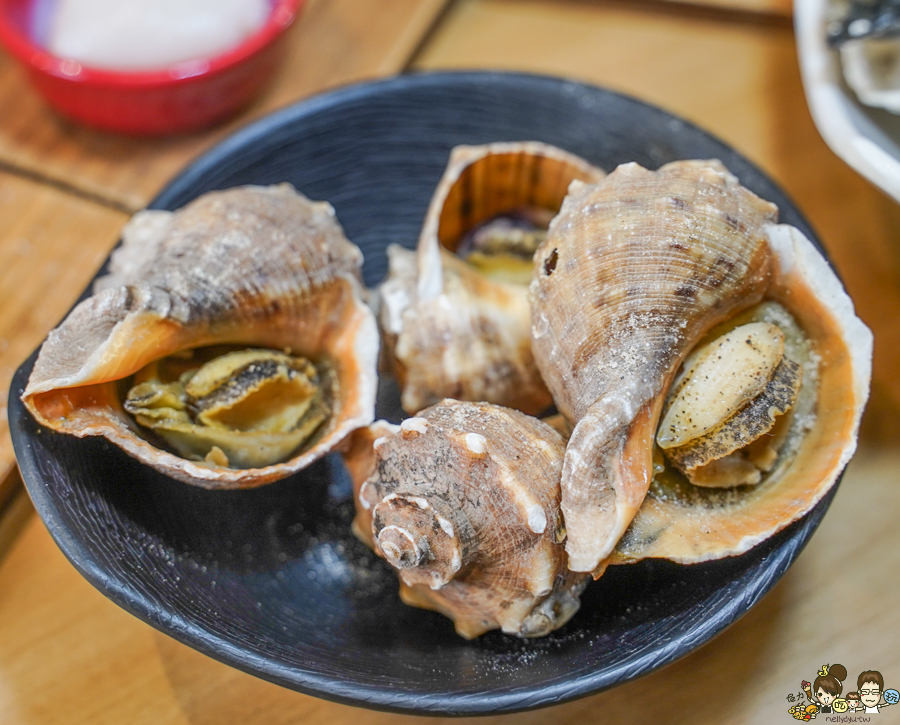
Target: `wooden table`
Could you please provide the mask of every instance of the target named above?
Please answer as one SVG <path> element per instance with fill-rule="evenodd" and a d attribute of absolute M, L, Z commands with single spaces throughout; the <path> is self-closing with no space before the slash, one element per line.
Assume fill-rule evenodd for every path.
<path fill-rule="evenodd" d="M 502 68 L 563 75 L 603 85 L 657 104 L 709 128 L 763 168 L 792 196 L 818 231 L 876 341 L 873 395 L 863 425 L 862 445 L 819 532 L 791 570 L 754 610 L 713 642 L 666 669 L 607 693 L 535 713 L 487 718 L 484 722 L 787 723 L 788 697 L 824 663 L 845 663 L 853 680 L 861 669 L 880 669 L 890 687 L 900 687 L 900 525 L 900 453 L 891 446 L 900 426 L 900 342 L 894 329 L 900 308 L 900 208 L 855 174 L 827 149 L 811 122 L 801 88 L 788 0 L 623 1 L 581 0 L 311 0 L 291 35 L 291 55 L 267 94 L 237 120 L 209 132 L 164 141 L 116 138 L 75 127 L 48 111 L 7 56 L 0 54 L 0 379 L 0 414 L 12 372 L 59 320 L 116 241 L 120 225 L 191 158 L 255 116 L 309 94 L 350 81 L 413 69 Z M 212 661 L 129 616 L 91 588 L 64 559 L 21 493 L 4 419 L 0 419 L 0 548 L 0 723 L 146 723 L 161 724 L 396 723 L 416 720 L 340 706 L 285 690 Z M 900 714 L 888 709 L 879 720 L 900 723 Z"/>

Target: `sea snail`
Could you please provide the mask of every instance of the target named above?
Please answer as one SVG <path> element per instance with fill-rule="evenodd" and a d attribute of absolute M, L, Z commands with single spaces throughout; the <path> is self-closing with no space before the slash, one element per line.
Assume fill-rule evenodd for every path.
<path fill-rule="evenodd" d="M 688 562 L 743 552 L 808 511 L 832 485 L 855 448 L 857 426 L 868 393 L 872 340 L 832 270 L 798 229 L 776 223 L 777 208 L 748 191 L 719 161 L 680 161 L 651 172 L 633 163 L 622 165 L 597 185 L 574 184 L 535 258 L 531 294 L 534 357 L 560 411 L 575 425 L 566 450 L 561 483 L 570 567 L 599 575 L 607 564 L 657 555 Z M 667 453 L 668 465 L 684 472 L 696 485 L 653 483 L 655 442 Z M 749 451 L 740 451 L 751 427 L 758 434 L 787 435 L 778 451 L 761 451 L 756 466 Z M 698 376 L 717 376 L 717 369 L 744 381 L 731 386 L 716 382 L 724 400 L 711 396 Z M 697 346 L 702 342 L 726 346 L 728 360 L 717 361 Z M 711 491 L 701 505 L 699 485 L 739 486 L 728 495 Z M 711 537 L 686 540 L 687 533 L 704 527 L 717 533 Z M 728 333 L 743 313 L 750 328 Z M 716 342 L 705 339 L 714 327 L 727 337 Z M 789 422 L 789 431 L 775 431 L 778 416 Z M 753 355 L 735 355 L 740 346 L 757 348 Z M 675 375 L 693 352 L 679 381 Z M 803 402 L 804 414 L 789 413 Z M 752 492 L 740 486 L 757 483 Z"/>
<path fill-rule="evenodd" d="M 381 421 L 356 433 L 346 457 L 355 485 L 356 517 L 353 530 L 398 572 L 401 598 L 409 605 L 436 610 L 452 619 L 459 634 L 469 639 L 495 628 L 522 637 L 542 636 L 566 623 L 579 607 L 579 596 L 589 578 L 567 570 L 559 508 L 559 483 L 565 442 L 550 426 L 514 410 L 488 404 L 445 400 L 394 427 Z"/>
<path fill-rule="evenodd" d="M 532 358 L 527 288 L 534 251 L 573 180 L 597 181 L 605 174 L 573 154 L 539 142 L 524 142 L 455 147 L 430 203 L 415 252 L 393 244 L 388 250 L 390 273 L 379 289 L 379 320 L 383 332 L 388 365 L 402 385 L 402 407 L 411 414 L 446 397 L 464 400 L 490 402 L 537 414 L 553 403 Z"/>
<path fill-rule="evenodd" d="M 93 296 L 78 304 L 44 343 L 22 398 L 38 421 L 54 430 L 79 436 L 103 435 L 135 458 L 179 480 L 209 488 L 243 488 L 268 483 L 298 471 L 334 447 L 353 430 L 373 421 L 379 339 L 374 316 L 362 300 L 361 252 L 346 239 L 330 204 L 312 202 L 286 184 L 267 187 L 250 186 L 205 194 L 177 212 L 149 211 L 139 212 L 124 228 L 122 245 L 112 256 L 109 274 L 96 280 Z"/>

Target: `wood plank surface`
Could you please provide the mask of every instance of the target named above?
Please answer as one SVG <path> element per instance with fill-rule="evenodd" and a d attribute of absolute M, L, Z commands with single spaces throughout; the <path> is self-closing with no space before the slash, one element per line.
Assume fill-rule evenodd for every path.
<path fill-rule="evenodd" d="M 252 119 L 306 96 L 343 84 L 399 72 L 448 0 L 380 0 L 371 3 L 354 0 L 308 0 L 291 31 L 289 55 L 264 95 L 238 117 L 212 131 L 164 139 L 135 139 L 89 130 L 58 117 L 26 82 L 24 72 L 4 53 L 0 53 L 0 121 L 0 165 L 107 200 L 124 209 L 134 211 L 145 206 L 163 184 L 189 160 Z"/>
<path fill-rule="evenodd" d="M 767 14 L 788 17 L 793 14 L 793 5 L 792 0 L 662 0 L 665 2 L 669 2 L 681 5 L 732 11 Z"/>
<path fill-rule="evenodd" d="M 0 490 L 15 485 L 16 481 L 5 482 L 15 464 L 7 423 L 7 396 L 13 373 L 69 309 L 116 242 L 122 225 L 128 218 L 126 214 L 41 184 L 0 171 Z"/>
<path fill-rule="evenodd" d="M 625 723 L 632 725 L 729 725 L 789 722 L 787 695 L 798 691 L 801 680 L 813 680 L 819 666 L 839 660 L 854 678 L 864 669 L 880 669 L 893 687 L 900 676 L 900 654 L 896 647 L 900 610 L 896 606 L 896 555 L 885 553 L 900 551 L 900 531 L 893 508 L 872 503 L 894 500 L 900 455 L 868 451 L 853 461 L 831 508 L 815 538 L 781 582 L 739 622 L 698 651 L 660 671 L 616 689 L 572 703 L 527 713 L 462 720 L 420 718 L 367 711 L 335 704 L 286 690 L 218 663 L 143 624 L 95 591 L 63 557 L 35 515 L 0 565 L 0 723 L 48 725 L 240 725 L 408 725 L 428 723 L 498 725 Z M 880 719 L 897 722 L 888 709 Z"/>
<path fill-rule="evenodd" d="M 558 3 L 539 0 L 459 0 L 414 64 L 420 69 L 481 68 L 521 70 L 572 77 L 638 97 L 693 121 L 725 140 L 772 176 L 796 202 L 818 233 L 855 302 L 859 314 L 875 332 L 876 346 L 873 394 L 866 416 L 865 434 L 873 441 L 892 442 L 900 430 L 900 340 L 895 328 L 900 307 L 900 207 L 849 168 L 829 150 L 815 128 L 803 94 L 792 31 L 787 27 L 767 26 L 701 16 L 657 12 L 648 7 L 613 4 Z"/>
<path fill-rule="evenodd" d="M 34 508 L 19 475 L 18 469 L 14 467 L 7 477 L 0 484 L 0 560 L 16 540 L 26 523 L 34 515 Z"/>

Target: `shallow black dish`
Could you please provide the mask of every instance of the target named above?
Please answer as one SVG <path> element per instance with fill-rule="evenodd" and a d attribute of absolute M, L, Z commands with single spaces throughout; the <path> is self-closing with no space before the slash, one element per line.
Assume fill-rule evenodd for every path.
<path fill-rule="evenodd" d="M 175 482 L 134 461 L 105 440 L 81 440 L 39 428 L 18 400 L 34 362 L 34 355 L 16 372 L 9 398 L 10 425 L 20 468 L 37 510 L 66 556 L 91 583 L 122 607 L 171 636 L 219 660 L 286 687 L 349 704 L 420 714 L 470 714 L 527 709 L 575 698 L 636 678 L 694 650 L 745 613 L 785 572 L 819 524 L 833 491 L 805 518 L 743 556 L 686 568 L 659 560 L 613 568 L 585 594 L 581 611 L 565 628 L 540 641 L 522 641 L 494 632 L 470 642 L 459 638 L 444 617 L 400 604 L 394 575 L 350 534 L 350 485 L 335 455 L 285 481 L 250 491 L 210 492 Z M 309 197 L 331 201 L 347 233 L 366 254 L 365 279 L 372 286 L 386 273 L 385 246 L 392 241 L 414 246 L 428 201 L 454 144 L 535 139 L 561 146 L 608 170 L 631 160 L 651 168 L 676 159 L 719 157 L 751 190 L 779 205 L 782 219 L 816 239 L 794 206 L 763 174 L 725 145 L 695 127 L 660 110 L 601 89 L 552 78 L 495 73 L 454 73 L 409 76 L 347 88 L 310 100 L 263 119 L 213 149 L 174 180 L 151 206 L 174 210 L 208 189 L 289 181 Z M 379 415 L 399 419 L 397 390 L 385 383 L 379 397 Z"/>

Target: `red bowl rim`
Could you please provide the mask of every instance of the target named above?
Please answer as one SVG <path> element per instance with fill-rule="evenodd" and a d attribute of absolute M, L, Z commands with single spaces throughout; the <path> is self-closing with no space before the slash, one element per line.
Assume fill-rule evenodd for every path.
<path fill-rule="evenodd" d="M 13 27 L 4 15 L 0 13 L 0 40 L 13 56 L 35 72 L 78 83 L 101 85 L 123 89 L 131 89 L 178 84 L 203 76 L 210 76 L 234 66 L 257 53 L 283 33 L 290 27 L 305 0 L 272 0 L 272 8 L 264 25 L 235 48 L 211 58 L 181 62 L 160 70 L 129 72 L 113 71 L 87 66 L 79 62 L 55 56 Z"/>

